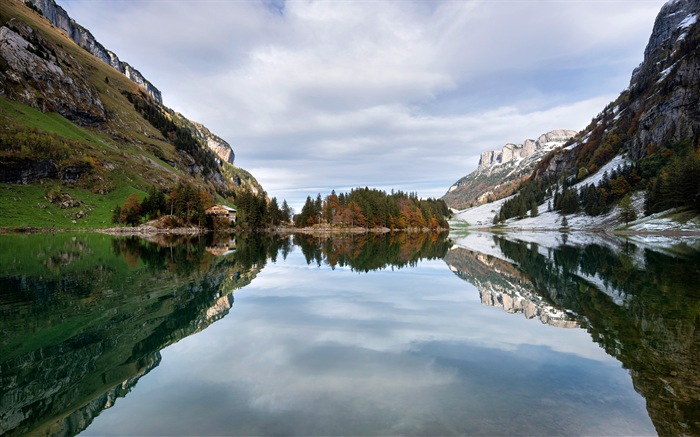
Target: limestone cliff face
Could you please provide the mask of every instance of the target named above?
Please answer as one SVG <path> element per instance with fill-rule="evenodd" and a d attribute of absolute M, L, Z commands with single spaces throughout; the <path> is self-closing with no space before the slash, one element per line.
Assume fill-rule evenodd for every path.
<path fill-rule="evenodd" d="M 507 144 L 500 150 L 483 152 L 477 169 L 483 171 L 495 166 L 508 163 L 515 160 L 527 158 L 540 151 L 550 151 L 555 147 L 564 143 L 573 137 L 576 133 L 576 131 L 559 129 L 543 134 L 536 140 L 528 139 L 524 140 L 523 144 Z"/>
<path fill-rule="evenodd" d="M 700 2 L 693 0 L 673 0 L 663 6 L 657 18 L 648 44 L 645 50 L 644 61 L 633 73 L 630 84 L 630 93 L 642 97 L 633 100 L 627 109 L 628 113 L 638 116 L 637 129 L 631 133 L 628 143 L 632 158 L 643 157 L 650 144 L 674 143 L 700 135 L 700 111 L 697 106 L 700 96 L 700 52 L 698 45 L 700 38 L 700 26 L 697 22 L 700 14 Z"/>
<path fill-rule="evenodd" d="M 451 208 L 462 209 L 502 198 L 512 194 L 522 180 L 530 175 L 536 166 L 545 155 L 554 149 L 561 146 L 575 135 L 576 131 L 561 129 L 557 129 L 541 135 L 535 140 L 529 139 L 524 140 L 522 144 L 506 144 L 503 149 L 483 152 L 477 170 L 462 178 L 452 185 L 443 198 Z"/>
<path fill-rule="evenodd" d="M 229 143 L 214 134 L 202 124 L 193 121 L 192 124 L 195 128 L 195 133 L 198 138 L 205 142 L 209 149 L 213 150 L 223 161 L 234 165 L 235 155 Z"/>
<path fill-rule="evenodd" d="M 104 107 L 94 87 L 90 84 L 87 72 L 76 62 L 69 62 L 73 59 L 58 47 L 47 48 L 41 35 L 29 26 L 17 20 L 12 19 L 4 26 L 0 27 L 0 60 L 4 60 L 7 67 L 0 71 L 0 90 L 12 99 L 17 100 L 46 112 L 57 112 L 72 121 L 82 124 L 104 121 L 106 117 Z"/>
<path fill-rule="evenodd" d="M 151 83 L 137 70 L 127 63 L 120 60 L 116 54 L 108 50 L 101 44 L 96 39 L 89 31 L 74 21 L 63 8 L 56 4 L 54 0 L 30 0 L 33 5 L 55 26 L 61 30 L 79 45 L 104 62 L 110 65 L 125 75 L 131 80 L 140 86 L 152 97 L 161 104 L 162 102 L 162 96 L 160 91 Z"/>

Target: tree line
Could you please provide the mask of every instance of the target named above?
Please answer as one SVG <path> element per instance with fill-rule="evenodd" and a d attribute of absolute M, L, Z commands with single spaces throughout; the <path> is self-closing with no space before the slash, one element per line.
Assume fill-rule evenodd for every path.
<path fill-rule="evenodd" d="M 152 186 L 142 202 L 134 192 L 128 197 L 123 205 L 116 205 L 112 211 L 112 222 L 119 225 L 136 226 L 143 222 L 167 216 L 166 225 L 173 227 L 190 225 L 215 229 L 232 226 L 231 221 L 217 219 L 206 214 L 206 210 L 214 204 L 214 196 L 205 190 L 187 182 L 181 181 L 169 190 L 164 190 Z M 235 225 L 240 229 L 247 230 L 254 230 L 277 226 L 284 223 L 290 223 L 292 216 L 292 210 L 285 199 L 280 207 L 275 196 L 268 201 L 265 193 L 255 193 L 247 189 L 231 193 L 231 197 L 237 208 L 237 216 Z"/>
<path fill-rule="evenodd" d="M 295 218 L 295 226 L 304 227 L 323 224 L 346 227 L 404 229 L 417 228 L 445 229 L 449 227 L 446 219 L 450 214 L 449 208 L 442 199 L 419 199 L 416 193 L 406 193 L 399 191 L 388 194 L 384 191 L 365 187 L 353 189 L 348 193 L 337 194 L 334 190 L 323 199 L 319 193 L 314 201 L 309 195 L 300 213 Z"/>
<path fill-rule="evenodd" d="M 547 211 L 557 211 L 563 215 L 567 215 L 582 212 L 590 216 L 596 216 L 607 213 L 611 210 L 614 204 L 628 196 L 633 190 L 643 186 L 644 180 L 640 174 L 641 168 L 641 163 L 630 164 L 626 163 L 614 169 L 609 173 L 605 170 L 600 181 L 596 184 L 591 183 L 579 186 L 575 186 L 577 182 L 588 175 L 584 168 L 579 170 L 577 177 L 563 177 L 558 181 L 553 183 L 549 180 L 541 177 L 530 181 L 522 186 L 518 194 L 505 202 L 494 218 L 494 225 L 510 218 L 517 217 L 521 219 L 528 216 L 535 217 L 539 214 L 538 206 L 548 199 Z"/>

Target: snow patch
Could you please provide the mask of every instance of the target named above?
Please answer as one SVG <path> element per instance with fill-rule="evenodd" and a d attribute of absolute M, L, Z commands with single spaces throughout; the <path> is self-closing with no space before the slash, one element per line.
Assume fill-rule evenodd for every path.
<path fill-rule="evenodd" d="M 599 182 L 603 179 L 604 174 L 607 170 L 609 176 L 611 172 L 619 166 L 623 166 L 627 163 L 631 163 L 632 161 L 624 155 L 617 155 L 610 161 L 602 167 L 595 173 L 582 181 L 573 186 L 578 189 L 581 187 L 592 183 L 597 186 Z"/>
<path fill-rule="evenodd" d="M 688 15 L 678 26 L 679 29 L 685 29 L 691 26 L 697 22 L 697 16 L 695 15 Z"/>

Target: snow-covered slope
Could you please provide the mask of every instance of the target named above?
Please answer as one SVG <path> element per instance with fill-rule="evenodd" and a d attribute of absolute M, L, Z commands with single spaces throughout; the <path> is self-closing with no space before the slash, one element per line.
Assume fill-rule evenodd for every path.
<path fill-rule="evenodd" d="M 644 193 L 638 192 L 632 196 L 632 203 L 639 219 L 631 223 L 626 229 L 633 231 L 646 232 L 675 231 L 682 232 L 700 232 L 700 219 L 688 220 L 680 223 L 673 218 L 673 210 L 647 217 L 643 217 L 644 203 Z M 493 226 L 493 219 L 500 209 L 504 202 L 512 197 L 508 197 L 500 200 L 455 212 L 450 224 L 456 228 L 488 228 Z M 538 207 L 539 216 L 520 219 L 514 218 L 506 221 L 504 225 L 505 229 L 514 230 L 534 230 L 538 231 L 557 230 L 562 227 L 562 215 L 555 211 L 549 211 L 549 207 L 553 202 L 552 197 L 547 197 Z M 620 206 L 615 206 L 612 210 L 605 214 L 593 217 L 582 213 L 567 215 L 568 228 L 572 230 L 603 231 L 622 227 L 624 224 L 620 218 Z M 590 184 L 597 185 L 603 178 L 606 173 L 611 174 L 613 170 L 625 165 L 631 160 L 625 155 L 618 155 L 596 172 L 573 186 L 577 188 Z"/>

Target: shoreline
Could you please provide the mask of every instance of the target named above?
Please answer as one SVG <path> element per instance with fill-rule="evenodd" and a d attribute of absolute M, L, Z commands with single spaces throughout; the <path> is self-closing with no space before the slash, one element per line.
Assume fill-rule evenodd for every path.
<path fill-rule="evenodd" d="M 392 229 L 386 228 L 359 228 L 309 227 L 299 228 L 288 226 L 282 226 L 250 231 L 243 231 L 239 229 L 217 230 L 195 227 L 167 228 L 158 228 L 146 224 L 135 227 L 89 228 L 75 228 L 0 227 L 0 235 L 7 234 L 69 233 L 98 233 L 115 236 L 136 236 L 145 237 L 157 235 L 187 235 L 192 236 L 210 233 L 234 233 L 249 232 L 272 233 L 283 235 L 300 234 L 320 236 L 336 236 L 370 234 L 382 234 L 400 232 L 410 233 L 475 232 L 485 232 L 498 234 L 528 232 L 555 233 L 565 234 L 574 232 L 578 233 L 599 234 L 622 236 L 656 236 L 679 237 L 700 237 L 700 231 L 671 229 L 665 230 L 622 230 L 595 228 L 579 229 L 568 229 L 563 231 L 559 229 L 533 228 L 509 228 L 481 227 L 467 228 L 457 227 L 433 229 L 425 228 Z"/>

